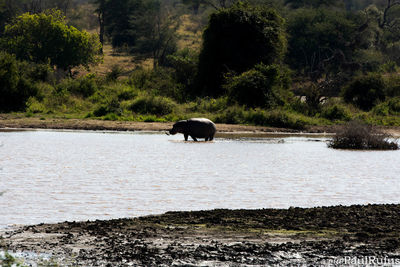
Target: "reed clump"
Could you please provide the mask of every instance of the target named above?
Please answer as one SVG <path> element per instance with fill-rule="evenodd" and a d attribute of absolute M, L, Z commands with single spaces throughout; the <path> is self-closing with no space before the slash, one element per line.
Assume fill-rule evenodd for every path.
<path fill-rule="evenodd" d="M 385 133 L 376 127 L 369 125 L 363 123 L 359 121 L 351 121 L 345 125 L 337 131 L 335 136 L 333 138 L 328 144 L 329 147 L 337 149 L 349 149 L 372 150 L 395 150 L 400 149 L 398 145 L 391 135 Z"/>

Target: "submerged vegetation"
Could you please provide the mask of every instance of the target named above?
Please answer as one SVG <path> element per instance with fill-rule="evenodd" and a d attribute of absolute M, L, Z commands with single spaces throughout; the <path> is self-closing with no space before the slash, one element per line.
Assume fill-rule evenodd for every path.
<path fill-rule="evenodd" d="M 0 112 L 23 112 L 26 116 L 83 118 L 94 118 L 107 120 L 172 121 L 202 115 L 220 123 L 235 123 L 303 129 L 310 125 L 340 124 L 356 119 L 371 125 L 400 126 L 400 77 L 399 72 L 400 56 L 400 27 L 397 22 L 400 11 L 398 1 L 377 0 L 321 1 L 268 0 L 262 3 L 258 1 L 198 1 L 120 0 L 118 6 L 109 0 L 38 1 L 30 0 L 0 1 Z"/>
<path fill-rule="evenodd" d="M 364 124 L 358 121 L 351 121 L 338 131 L 334 137 L 327 146 L 338 149 L 352 149 L 375 150 L 395 150 L 399 149 L 398 144 L 391 139 L 393 139 L 390 135 L 383 132 L 376 128 L 369 125 Z"/>

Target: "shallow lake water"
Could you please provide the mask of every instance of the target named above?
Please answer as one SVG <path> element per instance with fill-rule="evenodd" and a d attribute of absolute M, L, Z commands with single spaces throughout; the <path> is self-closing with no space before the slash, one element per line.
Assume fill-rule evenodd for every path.
<path fill-rule="evenodd" d="M 400 151 L 349 151 L 328 149 L 325 138 L 313 138 L 297 137 L 253 139 L 249 138 L 235 139 L 216 138 L 213 142 L 184 142 L 182 135 L 170 136 L 160 133 L 124 133 L 65 131 L 22 131 L 18 132 L 0 132 L 0 227 L 15 224 L 29 224 L 128 217 L 161 213 L 174 210 L 196 210 L 222 208 L 238 209 L 305 207 L 377 203 L 400 203 Z"/>

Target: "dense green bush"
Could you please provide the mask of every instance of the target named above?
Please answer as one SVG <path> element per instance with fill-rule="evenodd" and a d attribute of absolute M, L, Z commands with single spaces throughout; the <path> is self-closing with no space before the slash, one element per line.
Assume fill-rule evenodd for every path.
<path fill-rule="evenodd" d="M 385 93 L 388 97 L 395 97 L 400 96 L 400 75 L 396 74 L 392 74 L 387 77 L 385 77 L 386 88 Z"/>
<path fill-rule="evenodd" d="M 281 70 L 280 66 L 272 65 L 267 66 L 261 63 L 257 65 L 252 69 L 236 76 L 228 78 L 226 83 L 224 86 L 230 99 L 235 100 L 237 103 L 251 107 L 260 107 L 269 108 L 285 104 L 282 90 L 288 86 L 289 80 L 287 72 Z"/>
<path fill-rule="evenodd" d="M 22 61 L 24 62 L 20 62 L 20 68 L 26 77 L 30 80 L 36 82 L 48 82 L 52 83 L 55 82 L 54 71 L 54 70 L 50 65 L 46 64 L 37 64 L 37 63 Z"/>
<path fill-rule="evenodd" d="M 243 107 L 236 106 L 232 106 L 221 112 L 214 118 L 215 122 L 219 123 L 236 124 L 240 124 L 245 123 L 245 118 L 246 112 Z"/>
<path fill-rule="evenodd" d="M 117 96 L 119 101 L 128 100 L 135 98 L 138 94 L 138 92 L 133 88 L 129 86 L 121 86 L 118 91 Z"/>
<path fill-rule="evenodd" d="M 114 82 L 122 75 L 123 71 L 122 67 L 118 65 L 114 65 L 110 68 L 112 69 L 106 74 L 106 80 L 109 82 Z"/>
<path fill-rule="evenodd" d="M 22 67 L 21 62 L 16 60 L 15 56 L 2 52 L 0 52 L 0 111 L 7 112 L 12 111 L 23 110 L 29 97 L 37 95 L 37 88 L 34 83 L 25 76 Z"/>
<path fill-rule="evenodd" d="M 120 103 L 117 98 L 113 97 L 109 97 L 109 98 L 104 99 L 103 103 L 97 106 L 97 108 L 93 111 L 93 115 L 97 117 L 100 117 L 105 116 L 108 114 L 110 114 L 121 115 L 122 111 L 120 107 Z"/>
<path fill-rule="evenodd" d="M 388 102 L 389 110 L 390 114 L 395 115 L 399 115 L 400 113 L 400 97 L 395 97 L 397 98 L 392 98 L 388 100 Z"/>
<path fill-rule="evenodd" d="M 93 105 L 90 101 L 79 96 L 74 95 L 69 92 L 65 86 L 52 85 L 48 83 L 41 82 L 36 84 L 38 91 L 37 96 L 28 98 L 26 111 L 32 114 L 35 113 L 44 113 L 48 114 L 55 113 L 63 113 L 76 114 L 93 109 Z"/>
<path fill-rule="evenodd" d="M 75 79 L 69 78 L 62 81 L 58 86 L 62 90 L 64 89 L 71 93 L 75 95 L 78 95 L 84 97 L 88 97 L 94 94 L 98 89 L 98 85 L 96 80 L 96 76 L 93 74 L 88 74 L 88 75 Z"/>
<path fill-rule="evenodd" d="M 385 83 L 381 75 L 377 74 L 368 74 L 368 75 L 356 77 L 344 88 L 343 93 L 344 100 L 349 103 L 351 103 L 362 109 L 367 111 L 371 109 L 378 103 L 385 100 Z"/>
<path fill-rule="evenodd" d="M 387 60 L 387 59 L 384 54 L 380 51 L 372 48 L 373 49 L 365 49 L 357 51 L 356 52 L 354 56 L 355 60 L 360 63 L 364 72 L 375 72 L 379 71 Z"/>
<path fill-rule="evenodd" d="M 321 116 L 332 121 L 346 121 L 351 119 L 351 113 L 345 106 L 338 104 L 334 104 L 332 105 L 328 105 L 323 107 L 321 112 Z"/>
<path fill-rule="evenodd" d="M 395 115 L 399 115 L 400 113 L 400 97 L 394 97 L 396 98 L 391 98 L 386 101 L 379 104 L 372 109 L 372 112 L 376 115 L 382 116 Z"/>
<path fill-rule="evenodd" d="M 159 95 L 171 98 L 179 102 L 183 102 L 186 100 L 187 94 L 183 85 L 175 81 L 173 74 L 173 70 L 169 68 L 158 67 L 158 68 L 152 70 L 148 70 L 140 68 L 136 69 L 129 77 L 128 84 L 136 88 L 137 89 L 146 91 L 151 94 L 155 95 Z"/>
<path fill-rule="evenodd" d="M 302 130 L 307 123 L 303 120 L 296 116 L 292 113 L 282 110 L 278 110 L 268 111 L 256 109 L 254 110 L 250 110 L 247 115 L 245 119 L 253 124 L 258 125 L 268 126 L 282 128 L 286 128 Z"/>
<path fill-rule="evenodd" d="M 228 108 L 228 97 L 222 97 L 214 99 L 215 98 L 209 98 L 205 97 L 207 98 L 198 98 L 193 102 L 189 103 L 190 107 L 190 111 L 195 112 L 200 112 L 205 113 L 210 112 L 214 113 L 216 112 L 220 112 Z"/>
<path fill-rule="evenodd" d="M 15 19 L 13 23 L 6 26 L 3 39 L 4 45 L 3 49 L 16 55 L 18 59 L 37 63 L 48 64 L 64 70 L 69 70 L 73 67 L 81 65 L 87 67 L 91 64 L 98 63 L 101 58 L 99 53 L 101 46 L 97 35 L 91 34 L 85 31 L 80 31 L 73 27 L 67 25 L 65 19 L 60 11 L 56 10 L 47 10 L 47 12 L 36 14 L 25 13 Z"/>
<path fill-rule="evenodd" d="M 284 110 L 274 110 L 270 111 L 256 108 L 247 110 L 243 107 L 237 106 L 232 106 L 214 116 L 217 123 L 240 124 L 249 124 L 267 126 L 274 127 L 295 129 L 300 130 L 304 129 L 306 125 L 310 124 L 310 121 L 308 121 L 303 117 L 291 112 Z"/>
<path fill-rule="evenodd" d="M 373 107 L 374 108 L 370 111 L 375 115 L 382 116 L 388 116 L 389 114 L 389 107 L 387 103 L 388 102 L 383 102 Z"/>
<path fill-rule="evenodd" d="M 168 55 L 166 65 L 172 68 L 174 71 L 172 74 L 176 82 L 183 85 L 186 89 L 188 91 L 192 94 L 194 94 L 193 89 L 195 81 L 195 78 L 197 74 L 198 62 L 198 54 L 188 49 L 183 49 L 185 50 L 179 51 L 173 55 Z"/>
<path fill-rule="evenodd" d="M 129 108 L 132 111 L 136 113 L 143 114 L 153 114 L 161 116 L 166 115 L 170 113 L 175 109 L 176 103 L 172 100 L 166 97 L 147 95 L 141 95 L 143 96 L 138 96 L 132 103 Z"/>
<path fill-rule="evenodd" d="M 31 114 L 38 113 L 46 113 L 47 111 L 47 109 L 43 103 L 38 101 L 37 98 L 33 97 L 31 97 L 27 100 L 26 105 L 26 111 L 29 113 L 33 113 Z"/>
<path fill-rule="evenodd" d="M 141 68 L 136 68 L 130 75 L 128 81 L 128 83 L 129 85 L 141 90 L 147 88 L 147 84 L 152 78 L 152 70 Z"/>

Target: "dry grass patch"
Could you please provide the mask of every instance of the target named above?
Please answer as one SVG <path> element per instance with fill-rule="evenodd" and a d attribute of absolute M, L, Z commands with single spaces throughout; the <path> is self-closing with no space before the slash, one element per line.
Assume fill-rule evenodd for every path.
<path fill-rule="evenodd" d="M 109 73 L 112 72 L 113 68 L 117 67 L 122 70 L 120 77 L 124 78 L 128 77 L 131 72 L 137 67 L 152 68 L 153 64 L 152 60 L 150 59 L 143 61 L 135 61 L 134 57 L 125 52 L 115 51 L 110 44 L 106 44 L 103 48 L 103 52 L 104 56 L 103 58 L 103 62 L 98 65 L 91 68 L 90 73 L 94 73 L 100 76 L 105 76 Z M 83 76 L 89 73 L 85 68 L 81 67 L 73 70 L 76 72 L 78 77 Z"/>
<path fill-rule="evenodd" d="M 179 35 L 178 45 L 178 49 L 182 50 L 183 49 L 188 48 L 197 52 L 200 48 L 202 40 L 202 27 L 199 26 L 198 22 L 194 21 L 195 20 L 191 17 L 194 15 L 185 14 L 180 17 L 181 24 L 180 25 L 177 31 L 178 37 Z"/>

